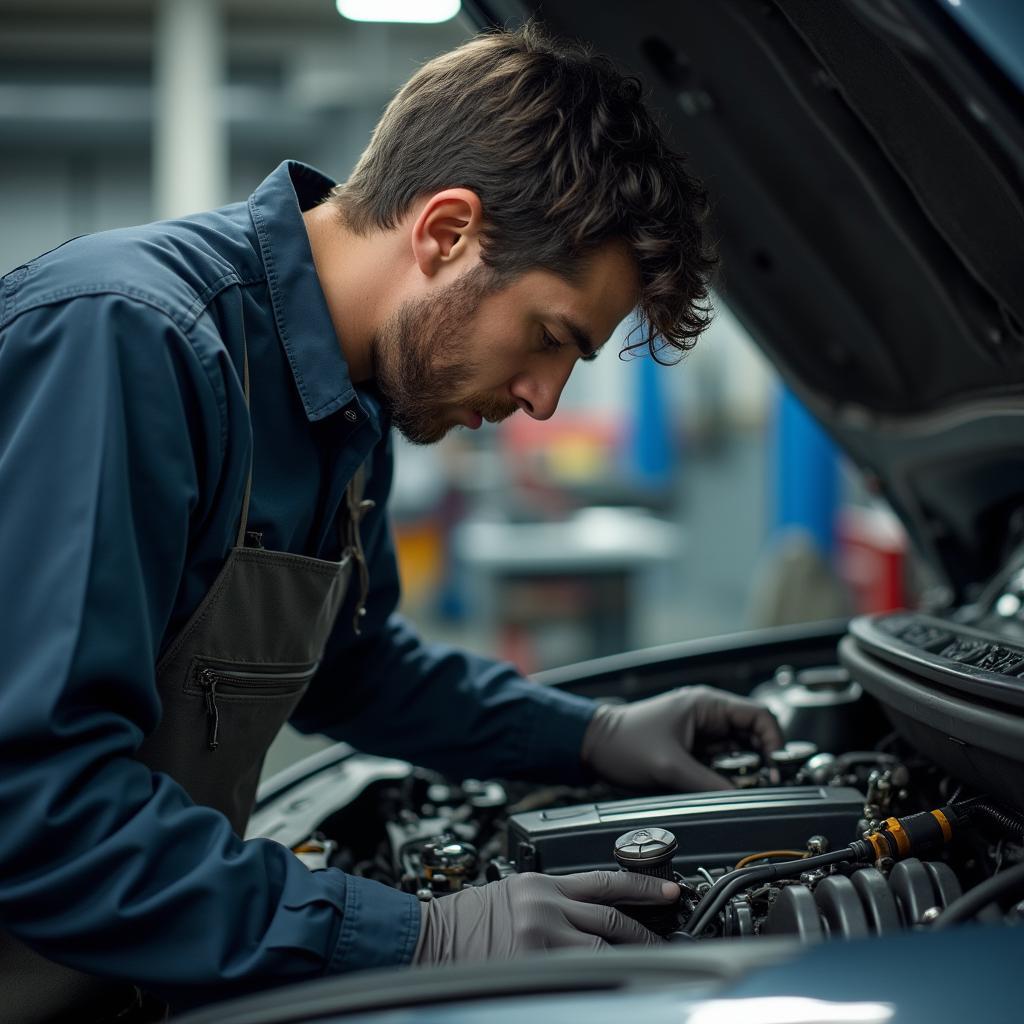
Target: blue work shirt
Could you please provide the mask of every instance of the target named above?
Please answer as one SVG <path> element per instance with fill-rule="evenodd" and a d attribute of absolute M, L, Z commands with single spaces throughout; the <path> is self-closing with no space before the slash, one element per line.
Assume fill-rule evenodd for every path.
<path fill-rule="evenodd" d="M 421 920 L 415 897 L 334 869 L 312 873 L 284 847 L 270 840 L 240 841 L 219 812 L 193 804 L 180 786 L 131 757 L 161 717 L 154 663 L 209 590 L 233 543 L 251 456 L 254 480 L 248 529 L 261 532 L 263 547 L 331 559 L 339 557 L 337 522 L 346 485 L 359 465 L 369 459 L 367 495 L 378 503 L 363 524 L 372 587 L 361 637 L 352 632 L 353 593 L 340 614 L 317 677 L 292 719 L 294 725 L 457 776 L 580 779 L 579 751 L 593 702 L 527 683 L 512 668 L 445 647 L 426 645 L 395 612 L 400 588 L 385 508 L 393 474 L 388 424 L 371 388 L 354 388 L 322 295 L 301 213 L 323 199 L 334 182 L 302 164 L 288 162 L 274 171 L 246 202 L 182 219 L 78 237 L 0 279 L 0 879 L 0 924 L 49 958 L 87 972 L 133 980 L 181 1005 L 335 972 L 410 961 Z M 244 337 L 251 373 L 251 414 L 241 388 Z"/>

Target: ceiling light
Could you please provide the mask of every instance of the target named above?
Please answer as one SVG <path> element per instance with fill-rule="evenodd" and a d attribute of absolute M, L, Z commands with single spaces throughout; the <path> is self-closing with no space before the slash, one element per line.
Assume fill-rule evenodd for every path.
<path fill-rule="evenodd" d="M 461 6 L 461 0 L 336 0 L 337 10 L 342 16 L 354 21 L 367 22 L 393 22 L 426 24 L 444 22 L 449 20 L 459 13 Z"/>

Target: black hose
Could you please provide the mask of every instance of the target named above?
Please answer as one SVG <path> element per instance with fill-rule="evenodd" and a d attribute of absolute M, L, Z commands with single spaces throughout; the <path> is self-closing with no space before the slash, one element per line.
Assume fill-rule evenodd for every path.
<path fill-rule="evenodd" d="M 727 902 L 736 892 L 759 882 L 798 875 L 808 870 L 842 861 L 858 859 L 858 853 L 852 845 L 842 849 L 810 857 L 756 867 L 749 867 L 730 872 L 719 879 L 704 896 L 681 931 L 695 937 L 722 909 Z"/>
<path fill-rule="evenodd" d="M 768 870 L 773 865 L 759 865 L 734 870 L 719 878 L 703 896 L 686 924 L 681 930 L 686 934 L 695 935 L 702 929 L 706 921 L 720 910 L 720 904 L 732 896 L 737 889 L 744 887 L 744 883 L 755 884 L 765 878 L 770 877 Z M 726 892 L 725 898 L 719 902 L 719 894 Z"/>
<path fill-rule="evenodd" d="M 935 930 L 943 930 L 975 917 L 981 910 L 998 899 L 1006 899 L 1024 893 L 1024 864 L 1019 864 L 982 882 L 948 905 L 935 920 L 931 927 Z"/>
<path fill-rule="evenodd" d="M 731 897 L 740 890 L 761 882 L 798 875 L 808 870 L 845 860 L 863 860 L 870 856 L 870 850 L 860 841 L 843 849 L 813 857 L 735 870 L 721 877 L 705 894 L 682 930 L 686 935 L 697 936 L 722 909 Z M 951 808 L 958 818 L 983 819 L 1024 841 L 1024 817 L 996 806 L 980 795 L 952 803 Z M 936 921 L 935 927 L 945 927 L 971 916 L 994 899 L 985 887 L 991 886 L 999 880 L 1008 879 L 993 889 L 996 895 L 1002 892 L 1002 885 L 1014 887 L 1014 868 L 984 882 L 950 905 Z M 949 919 L 949 924 L 940 924 L 962 902 L 968 909 Z M 978 892 L 982 892 L 980 906 L 975 906 L 973 899 Z M 852 757 L 859 758 L 863 752 L 855 752 Z M 1024 884 L 1024 873 L 1020 877 Z"/>
<path fill-rule="evenodd" d="M 974 807 L 986 799 L 984 796 L 975 796 L 951 802 L 949 806 L 959 815 L 968 815 Z"/>
<path fill-rule="evenodd" d="M 952 809 L 958 816 L 967 818 L 973 821 L 982 820 L 1013 836 L 1020 841 L 1024 841 L 1024 817 L 1015 811 L 1006 810 L 993 803 L 984 796 L 974 796 L 951 804 Z"/>
<path fill-rule="evenodd" d="M 775 877 L 769 870 L 773 865 L 742 869 L 738 872 L 733 872 L 719 880 L 705 895 L 689 920 L 681 930 L 686 934 L 696 937 L 703 929 L 721 910 L 724 905 L 738 890 Z"/>
<path fill-rule="evenodd" d="M 987 802 L 981 802 L 971 808 L 969 813 L 972 820 L 981 819 L 1012 835 L 1016 839 L 1020 840 L 1024 839 L 1024 819 L 1013 812 L 1007 811 Z"/>

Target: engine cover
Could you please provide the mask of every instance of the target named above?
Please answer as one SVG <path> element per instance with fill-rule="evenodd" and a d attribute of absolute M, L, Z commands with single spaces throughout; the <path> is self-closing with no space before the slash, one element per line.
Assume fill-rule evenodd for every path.
<path fill-rule="evenodd" d="M 832 848 L 844 846 L 858 837 L 857 826 L 864 813 L 864 795 L 850 787 L 791 786 L 680 795 L 586 804 L 518 814 L 509 819 L 507 857 L 515 862 L 517 870 L 559 874 L 598 869 L 617 870 L 612 854 L 615 841 L 623 832 L 647 826 L 658 826 L 674 833 L 679 843 L 672 867 L 681 874 L 691 874 L 699 867 L 731 866 L 752 851 L 790 848 L 814 834 L 824 836 Z"/>

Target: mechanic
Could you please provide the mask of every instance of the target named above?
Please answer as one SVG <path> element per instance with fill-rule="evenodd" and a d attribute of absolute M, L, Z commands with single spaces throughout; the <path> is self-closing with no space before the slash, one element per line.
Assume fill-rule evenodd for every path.
<path fill-rule="evenodd" d="M 528 949 L 662 942 L 612 906 L 672 900 L 675 884 L 603 871 L 556 879 L 528 874 L 429 902 L 333 868 L 311 873 L 287 848 L 267 839 L 242 840 L 266 748 L 284 722 L 451 775 L 610 783 L 648 791 L 726 788 L 691 752 L 697 739 L 731 737 L 767 750 L 781 743 L 776 723 L 762 706 L 722 692 L 692 687 L 628 705 L 608 706 L 526 682 L 510 666 L 423 642 L 395 612 L 400 587 L 384 512 L 392 479 L 391 424 L 417 444 L 516 413 L 548 419 L 576 362 L 589 359 L 635 307 L 652 353 L 688 349 L 709 319 L 707 279 L 715 261 L 702 226 L 705 192 L 664 142 L 633 81 L 581 47 L 555 42 L 533 28 L 482 36 L 422 67 L 389 105 L 350 179 L 340 186 L 301 163 L 282 163 L 245 202 L 179 220 L 79 237 L 6 275 L 0 296 L 0 652 L 0 904 L 2 987 L 28 1020 L 64 1007 L 119 1006 L 132 985 L 181 1007 L 300 979 L 376 966 L 513 956 Z"/>

